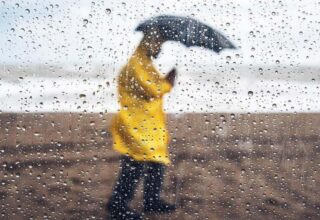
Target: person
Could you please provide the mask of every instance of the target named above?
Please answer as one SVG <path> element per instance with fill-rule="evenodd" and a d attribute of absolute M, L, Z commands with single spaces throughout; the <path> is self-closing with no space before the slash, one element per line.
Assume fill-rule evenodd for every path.
<path fill-rule="evenodd" d="M 169 135 L 166 126 L 166 119 L 163 109 L 163 96 L 171 90 L 174 84 L 176 76 L 176 70 L 172 69 L 164 78 L 152 64 L 152 59 L 157 58 L 161 50 L 161 46 L 164 42 L 163 38 L 154 32 L 144 36 L 139 45 L 126 65 L 121 71 L 118 77 L 118 86 L 119 100 L 121 107 L 119 112 L 113 118 L 111 125 L 111 131 L 113 139 L 113 149 L 122 154 L 119 176 L 115 184 L 111 197 L 108 202 L 106 207 L 109 214 L 109 219 L 142 219 L 141 213 L 136 212 L 129 208 L 129 203 L 133 198 L 137 184 L 142 177 L 144 181 L 143 210 L 144 213 L 167 213 L 175 210 L 176 206 L 168 203 L 160 198 L 161 189 L 163 182 L 165 166 L 170 164 L 168 149 L 169 139 Z"/>

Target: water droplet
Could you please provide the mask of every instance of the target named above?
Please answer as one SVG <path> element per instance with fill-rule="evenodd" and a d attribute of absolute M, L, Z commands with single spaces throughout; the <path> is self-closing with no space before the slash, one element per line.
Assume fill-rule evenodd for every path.
<path fill-rule="evenodd" d="M 83 24 L 86 25 L 87 25 L 89 21 L 87 20 L 89 19 L 83 19 Z"/>
<path fill-rule="evenodd" d="M 84 94 L 80 94 L 79 97 L 82 98 L 86 98 L 86 95 Z"/>
<path fill-rule="evenodd" d="M 253 91 L 248 91 L 248 95 L 249 97 L 253 96 Z"/>
<path fill-rule="evenodd" d="M 105 12 L 107 15 L 111 14 L 111 9 L 110 8 L 106 8 L 105 11 Z"/>
<path fill-rule="evenodd" d="M 40 133 L 39 132 L 35 132 L 34 135 L 35 136 L 40 136 Z"/>

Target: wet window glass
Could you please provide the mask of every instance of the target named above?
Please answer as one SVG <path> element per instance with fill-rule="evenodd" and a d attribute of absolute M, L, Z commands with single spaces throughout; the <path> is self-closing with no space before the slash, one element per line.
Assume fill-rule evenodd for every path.
<path fill-rule="evenodd" d="M 2 0 L 0 4 L 0 111 L 0 219 L 244 219 L 320 219 L 320 213 L 320 114 L 319 88 L 320 76 L 320 21 L 320 0 L 202 1 L 174 0 L 162 1 L 123 1 Z"/>

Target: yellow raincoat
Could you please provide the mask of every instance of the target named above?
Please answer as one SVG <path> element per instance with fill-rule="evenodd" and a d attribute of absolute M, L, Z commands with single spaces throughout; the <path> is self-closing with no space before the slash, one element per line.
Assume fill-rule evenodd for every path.
<path fill-rule="evenodd" d="M 113 148 L 122 154 L 128 155 L 138 161 L 151 161 L 166 164 L 170 163 L 168 151 L 169 135 L 166 126 L 166 118 L 163 109 L 163 95 L 171 90 L 172 86 L 167 80 L 163 78 L 153 65 L 151 58 L 146 55 L 146 51 L 143 46 L 139 46 L 134 53 L 125 67 L 121 71 L 118 80 L 118 86 L 119 100 L 121 107 L 120 111 L 113 119 L 111 126 L 111 130 L 114 143 Z"/>

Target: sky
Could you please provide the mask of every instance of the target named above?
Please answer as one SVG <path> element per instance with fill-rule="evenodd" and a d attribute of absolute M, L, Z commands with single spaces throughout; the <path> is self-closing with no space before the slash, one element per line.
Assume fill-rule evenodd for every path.
<path fill-rule="evenodd" d="M 230 51 L 231 59 L 238 53 L 239 59 L 234 61 L 240 64 L 265 65 L 272 65 L 278 62 L 287 65 L 318 65 L 320 54 L 319 37 L 320 0 L 293 0 L 271 1 L 238 0 L 204 1 L 173 0 L 161 1 L 152 0 L 146 1 L 93 1 L 73 0 L 11 1 L 2 1 L 0 10 L 1 14 L 0 26 L 1 30 L 0 41 L 2 55 L 0 59 L 1 63 L 29 64 L 34 63 L 55 63 L 69 65 L 84 63 L 113 63 L 118 66 L 124 64 L 143 35 L 133 30 L 142 21 L 153 16 L 163 14 L 191 16 L 217 29 L 228 36 L 240 49 L 235 53 Z M 164 53 L 176 53 L 183 49 L 183 52 L 197 60 L 203 60 L 198 49 L 194 48 L 199 54 L 190 54 L 187 48 L 180 47 L 177 43 L 167 42 L 170 46 L 166 46 Z M 229 51 L 219 56 L 208 53 L 204 55 L 217 62 L 223 63 Z"/>
<path fill-rule="evenodd" d="M 234 111 L 246 112 L 285 111 L 320 111 L 320 103 L 313 99 L 319 95 L 318 89 L 320 48 L 320 0 L 283 0 L 279 1 L 265 0 L 223 0 L 219 1 L 205 0 L 131 1 L 127 0 L 119 1 L 47 0 L 11 1 L 0 1 L 0 62 L 1 66 L 0 111 L 62 111 L 66 110 L 79 111 L 85 109 L 89 111 L 116 111 L 118 107 L 115 93 L 116 89 L 115 79 L 120 69 L 127 61 L 142 37 L 141 33 L 133 31 L 138 24 L 148 18 L 162 14 L 188 16 L 198 19 L 223 33 L 237 46 L 239 50 L 226 50 L 218 54 L 195 47 L 187 48 L 176 42 L 166 42 L 159 57 L 154 63 L 160 71 L 165 73 L 175 66 L 178 71 L 178 85 L 166 99 L 165 109 L 173 112 Z M 41 74 L 41 68 L 30 75 L 27 70 L 22 79 L 8 71 L 12 65 L 27 69 L 33 66 L 43 66 L 47 69 L 60 67 L 64 70 L 80 74 L 78 79 L 50 79 Z M 84 103 L 78 98 L 80 93 L 87 93 L 88 100 Z M 100 91 L 93 98 L 88 94 L 96 88 Z M 60 105 L 54 104 L 57 97 L 61 100 Z M 92 74 L 97 68 L 100 65 L 99 74 Z M 255 95 L 249 96 L 250 90 Z M 196 99 L 193 94 L 198 94 Z"/>

